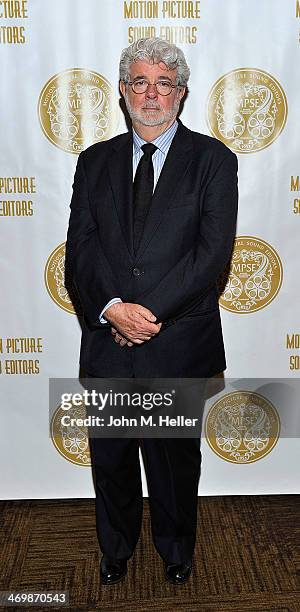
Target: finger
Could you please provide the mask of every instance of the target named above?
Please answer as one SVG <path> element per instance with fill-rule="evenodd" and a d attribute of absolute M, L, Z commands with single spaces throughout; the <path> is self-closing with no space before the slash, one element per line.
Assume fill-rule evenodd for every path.
<path fill-rule="evenodd" d="M 114 338 L 116 343 L 117 343 L 122 347 L 126 345 L 128 341 L 127 342 L 127 338 L 126 338 L 119 333 L 116 332 L 115 338 Z"/>
<path fill-rule="evenodd" d="M 156 335 L 160 330 L 160 324 L 157 324 L 149 322 L 144 319 L 140 318 L 141 319 L 137 322 L 136 323 L 136 331 L 144 334 L 147 335 L 151 334 L 152 335 Z"/>
<path fill-rule="evenodd" d="M 136 325 L 129 330 L 128 329 L 128 333 L 124 334 L 126 338 L 132 340 L 132 338 L 134 338 L 144 340 L 156 336 L 159 330 L 158 329 L 154 331 L 149 329 L 148 326 L 142 325 L 144 326 Z"/>
<path fill-rule="evenodd" d="M 155 322 L 157 318 L 152 312 L 150 312 L 152 311 L 141 305 L 137 305 L 139 306 L 138 310 L 137 310 L 140 315 L 147 320 L 151 322 Z"/>
<path fill-rule="evenodd" d="M 146 340 L 150 340 L 153 336 L 154 335 L 145 334 L 147 333 L 138 333 L 140 334 L 136 334 L 136 338 L 140 339 L 144 341 Z"/>

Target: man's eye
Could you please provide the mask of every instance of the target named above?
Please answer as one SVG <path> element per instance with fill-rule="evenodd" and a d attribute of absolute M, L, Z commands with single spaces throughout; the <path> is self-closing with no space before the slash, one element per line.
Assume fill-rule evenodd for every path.
<path fill-rule="evenodd" d="M 166 81 L 159 81 L 159 85 L 165 88 L 169 88 L 170 86 L 170 82 Z"/>
<path fill-rule="evenodd" d="M 135 79 L 134 84 L 140 86 L 144 86 L 147 82 L 146 80 L 140 79 L 141 80 L 136 80 Z"/>

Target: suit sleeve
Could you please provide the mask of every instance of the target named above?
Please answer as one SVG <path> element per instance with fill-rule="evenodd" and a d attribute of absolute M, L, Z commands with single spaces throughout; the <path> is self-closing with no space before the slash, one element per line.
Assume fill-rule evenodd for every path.
<path fill-rule="evenodd" d="M 205 297 L 206 293 L 215 285 L 219 276 L 228 262 L 231 252 L 235 234 L 238 198 L 237 173 L 237 156 L 230 151 L 218 166 L 206 187 L 204 199 L 198 240 L 195 244 L 160 281 L 150 292 L 138 296 L 136 301 L 151 310 L 157 317 L 157 323 L 181 314 L 194 301 Z"/>
<path fill-rule="evenodd" d="M 96 223 L 91 211 L 89 200 L 87 179 L 84 164 L 83 152 L 78 159 L 73 186 L 73 193 L 70 206 L 71 210 L 67 235 L 66 252 L 66 269 L 79 296 L 85 318 L 90 326 L 102 327 L 99 318 L 100 313 L 105 306 L 113 297 L 121 295 L 117 280 L 114 275 L 101 246 Z"/>

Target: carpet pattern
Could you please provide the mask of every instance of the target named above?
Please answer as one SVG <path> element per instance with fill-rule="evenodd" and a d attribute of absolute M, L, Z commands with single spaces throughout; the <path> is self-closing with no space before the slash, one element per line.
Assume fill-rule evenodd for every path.
<path fill-rule="evenodd" d="M 165 581 L 163 570 L 163 564 L 152 543 L 148 499 L 144 497 L 144 509 L 142 530 L 136 550 L 128 565 L 128 574 L 122 582 L 110 587 L 101 586 L 99 579 L 99 552 L 95 528 L 94 499 L 60 500 L 0 501 L 0 590 L 31 591 L 70 591 L 70 605 L 58 609 L 71 611 L 152 612 L 250 612 L 300 612 L 300 495 L 272 495 L 268 496 L 242 496 L 200 497 L 198 504 L 198 529 L 192 577 L 185 585 L 175 586 Z M 12 610 L 46 610 L 35 606 L 31 608 L 5 608 Z"/>

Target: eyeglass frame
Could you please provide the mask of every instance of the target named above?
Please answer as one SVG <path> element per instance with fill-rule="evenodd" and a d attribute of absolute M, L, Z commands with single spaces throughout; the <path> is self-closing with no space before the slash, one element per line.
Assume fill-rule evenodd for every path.
<path fill-rule="evenodd" d="M 135 81 L 124 81 L 125 83 L 131 86 L 133 93 L 135 93 L 137 95 L 143 95 L 147 90 L 149 86 L 150 85 L 154 85 L 158 94 L 159 95 L 163 95 L 161 96 L 165 97 L 171 94 L 173 88 L 174 89 L 179 87 L 183 87 L 177 84 L 175 85 L 168 83 L 170 85 L 171 89 L 169 93 L 167 94 L 160 94 L 157 89 L 157 85 L 160 81 L 155 82 L 157 83 L 150 83 L 147 79 L 143 79 L 144 80 L 147 81 L 148 84 L 144 92 L 138 92 L 140 93 L 135 92 L 132 86 L 134 85 Z M 136 81 L 141 80 L 141 79 L 136 79 Z M 164 81 L 163 78 L 162 81 Z"/>

